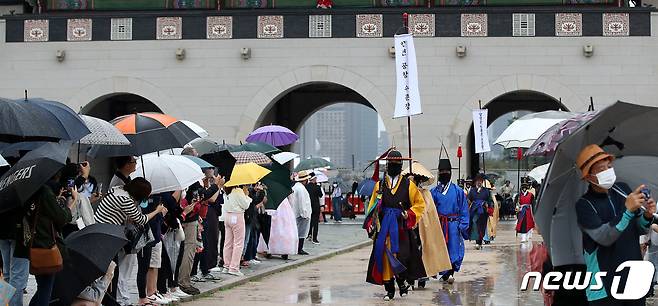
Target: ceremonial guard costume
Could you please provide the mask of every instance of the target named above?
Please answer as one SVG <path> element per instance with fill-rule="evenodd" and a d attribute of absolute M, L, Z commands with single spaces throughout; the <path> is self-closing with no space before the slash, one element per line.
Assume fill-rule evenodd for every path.
<path fill-rule="evenodd" d="M 373 249 L 370 257 L 366 281 L 373 284 L 384 285 L 387 292 L 385 299 L 390 300 L 395 296 L 395 283 L 397 282 L 401 296 L 406 296 L 411 283 L 418 279 L 426 276 L 414 228 L 425 209 L 425 203 L 422 195 L 414 183 L 401 175 L 403 158 L 399 151 L 391 150 L 384 159 L 387 160 L 387 174 L 384 180 L 376 184 L 368 207 L 364 227 L 374 241 Z M 380 172 L 376 166 L 376 176 Z"/>
<path fill-rule="evenodd" d="M 464 240 L 469 238 L 469 216 L 468 203 L 465 192 L 459 187 L 450 181 L 450 176 L 446 178 L 441 176 L 441 172 L 450 173 L 451 169 L 450 161 L 446 159 L 441 159 L 439 165 L 439 182 L 437 186 L 431 190 L 432 197 L 436 207 L 450 258 L 452 269 L 443 274 L 442 280 L 453 282 L 454 280 L 453 273 L 459 271 L 463 260 L 465 251 Z"/>

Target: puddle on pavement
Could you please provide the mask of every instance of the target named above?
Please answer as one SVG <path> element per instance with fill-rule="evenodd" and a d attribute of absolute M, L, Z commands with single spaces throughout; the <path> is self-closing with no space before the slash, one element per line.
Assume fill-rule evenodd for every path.
<path fill-rule="evenodd" d="M 495 250 L 500 253 L 499 260 L 496 264 L 501 265 L 500 270 L 495 276 L 480 278 L 467 282 L 458 282 L 452 285 L 442 284 L 441 288 L 434 291 L 433 303 L 437 305 L 449 305 L 488 306 L 492 305 L 501 306 L 521 306 L 519 305 L 538 306 L 543 305 L 543 298 L 541 294 L 537 292 L 523 292 L 519 290 L 520 284 L 524 274 L 530 269 L 530 250 L 538 244 L 531 246 L 527 245 L 521 248 L 502 247 Z M 487 269 L 485 264 L 482 269 Z"/>
<path fill-rule="evenodd" d="M 519 292 L 519 286 L 523 276 L 530 267 L 530 251 L 532 247 L 521 248 L 501 247 L 494 250 L 500 253 L 496 265 L 501 265 L 500 272 L 494 276 L 479 278 L 477 272 L 467 273 L 477 278 L 467 282 L 457 282 L 452 285 L 435 281 L 425 290 L 432 290 L 432 304 L 438 305 L 455 306 L 459 305 L 470 306 L 526 306 L 543 305 L 542 296 L 536 292 Z M 307 288 L 308 290 L 297 294 L 289 295 L 286 299 L 286 303 L 319 304 L 335 303 L 340 301 L 359 300 L 363 298 L 362 292 L 349 286 L 326 286 L 316 285 L 320 277 L 316 275 L 308 275 L 298 278 L 303 283 L 314 283 Z M 487 265 L 492 263 L 481 266 L 485 270 Z"/>
<path fill-rule="evenodd" d="M 294 295 L 288 296 L 286 303 L 300 303 L 305 304 L 309 303 L 314 304 L 327 304 L 336 302 L 336 300 L 352 300 L 361 299 L 362 295 L 359 291 L 351 289 L 350 286 L 329 286 L 331 287 L 316 288 Z"/>

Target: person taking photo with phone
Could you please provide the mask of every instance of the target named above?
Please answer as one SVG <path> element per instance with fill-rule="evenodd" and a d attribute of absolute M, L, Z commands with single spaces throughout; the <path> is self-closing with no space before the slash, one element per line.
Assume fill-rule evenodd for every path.
<path fill-rule="evenodd" d="M 639 242 L 639 237 L 648 233 L 648 229 L 654 220 L 653 216 L 656 211 L 656 204 L 644 185 L 638 186 L 633 190 L 625 183 L 617 182 L 613 166 L 614 156 L 607 153 L 597 145 L 593 144 L 587 146 L 579 153 L 576 163 L 581 172 L 581 178 L 589 184 L 588 191 L 576 202 L 576 211 L 578 223 L 583 233 L 583 253 L 587 272 L 608 272 L 603 278 L 604 289 L 598 290 L 584 290 L 589 305 L 645 305 L 645 298 L 634 301 L 619 301 L 614 299 L 611 294 L 611 286 L 617 267 L 625 261 L 634 260 L 642 260 Z"/>

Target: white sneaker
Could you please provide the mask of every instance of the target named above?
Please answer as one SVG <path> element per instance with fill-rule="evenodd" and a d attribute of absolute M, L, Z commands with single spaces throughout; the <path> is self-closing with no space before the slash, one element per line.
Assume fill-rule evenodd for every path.
<path fill-rule="evenodd" d="M 228 274 L 241 277 L 242 276 L 244 276 L 244 274 L 240 271 L 229 271 Z"/>
<path fill-rule="evenodd" d="M 172 301 L 165 300 L 159 297 L 159 296 L 155 294 L 148 297 L 147 296 L 147 300 L 151 303 L 163 305 L 168 304 Z"/>
<path fill-rule="evenodd" d="M 174 300 L 170 298 L 166 297 L 159 293 L 154 294 L 162 300 L 167 302 L 165 303 L 168 304 L 174 302 Z"/>
<path fill-rule="evenodd" d="M 250 264 L 254 264 L 256 265 L 261 263 L 261 261 L 254 259 L 253 259 L 249 261 Z"/>
<path fill-rule="evenodd" d="M 180 300 L 181 299 L 177 297 L 170 293 L 167 293 L 163 295 L 164 297 L 165 298 L 173 302 L 179 302 Z"/>
<path fill-rule="evenodd" d="M 174 296 L 180 298 L 184 298 L 192 296 L 184 292 L 177 287 L 176 286 L 175 290 L 170 292 L 170 294 Z"/>
<path fill-rule="evenodd" d="M 229 269 L 227 268 L 222 268 L 221 273 L 228 274 L 229 273 Z"/>
<path fill-rule="evenodd" d="M 215 267 L 209 270 L 211 272 L 220 272 L 224 269 L 219 267 Z"/>

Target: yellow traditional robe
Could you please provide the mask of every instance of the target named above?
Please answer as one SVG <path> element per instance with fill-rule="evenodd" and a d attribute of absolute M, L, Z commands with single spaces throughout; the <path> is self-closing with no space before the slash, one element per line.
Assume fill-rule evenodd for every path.
<path fill-rule="evenodd" d="M 497 228 L 499 217 L 499 210 L 500 206 L 496 198 L 492 192 L 492 198 L 494 206 L 493 216 L 489 216 L 487 226 L 488 236 L 492 239 L 496 237 Z"/>
<path fill-rule="evenodd" d="M 416 215 L 416 226 L 424 212 L 426 204 L 422 195 L 413 181 L 409 180 L 409 186 L 408 190 L 411 206 L 410 210 Z M 385 282 L 394 278 L 394 274 L 388 260 L 383 260 L 383 279 Z M 385 181 L 386 185 L 393 195 L 396 193 L 401 182 L 404 178 L 400 176 L 397 181 L 395 186 L 393 188 L 389 187 L 392 185 L 391 180 L 387 174 Z M 370 198 L 368 209 L 369 211 L 371 206 L 375 205 L 377 200 L 377 194 L 379 190 L 379 182 L 377 182 Z M 390 242 L 388 237 L 386 244 L 390 248 Z M 383 254 L 386 258 L 389 255 Z"/>
<path fill-rule="evenodd" d="M 422 258 L 425 269 L 428 276 L 433 276 L 444 271 L 450 270 L 452 267 L 445 239 L 433 198 L 429 190 L 423 188 L 419 188 L 424 199 L 425 203 L 425 210 L 420 219 L 418 227 L 422 245 Z"/>

